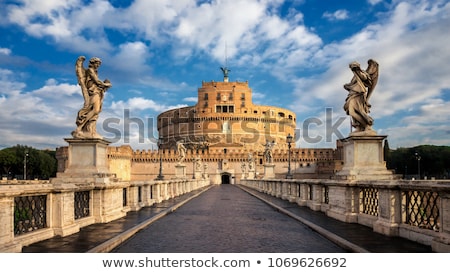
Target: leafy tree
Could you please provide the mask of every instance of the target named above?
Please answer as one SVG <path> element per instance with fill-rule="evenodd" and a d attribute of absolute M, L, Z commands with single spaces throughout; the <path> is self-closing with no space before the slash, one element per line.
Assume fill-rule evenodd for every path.
<path fill-rule="evenodd" d="M 47 179 L 56 175 L 57 163 L 55 156 L 55 152 L 53 151 L 38 150 L 31 147 L 20 145 L 16 145 L 16 146 L 0 150 L 0 167 L 1 165 L 0 173 L 4 176 L 20 178 L 23 177 L 25 158 L 26 157 L 26 163 L 27 178 L 32 179 L 36 178 L 41 179 Z"/>
<path fill-rule="evenodd" d="M 1 174 L 5 173 L 7 177 L 11 172 L 11 169 L 18 163 L 16 158 L 15 153 L 11 148 L 5 148 L 7 149 L 0 150 L 0 166 L 2 167 L 0 171 Z"/>
<path fill-rule="evenodd" d="M 402 174 L 407 177 L 412 176 L 416 176 L 420 173 L 421 178 L 425 177 L 448 178 L 450 171 L 450 147 L 448 146 L 422 145 L 408 148 L 399 148 L 394 150 L 390 150 L 388 158 L 386 160 L 388 169 L 394 169 L 398 174 Z"/>

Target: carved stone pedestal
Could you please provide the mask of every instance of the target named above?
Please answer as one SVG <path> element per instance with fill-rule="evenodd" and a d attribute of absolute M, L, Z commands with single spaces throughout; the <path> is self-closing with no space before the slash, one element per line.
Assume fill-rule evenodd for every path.
<path fill-rule="evenodd" d="M 197 179 L 201 179 L 202 177 L 202 172 L 197 170 L 195 171 L 194 172 L 194 178 Z"/>
<path fill-rule="evenodd" d="M 84 139 L 66 138 L 65 141 L 69 143 L 68 154 L 68 162 L 67 167 L 63 173 L 58 173 L 56 177 L 79 177 L 108 176 L 109 172 L 107 154 L 107 148 L 110 142 L 102 139 Z"/>
<path fill-rule="evenodd" d="M 129 182 L 121 182 L 117 179 L 115 174 L 109 172 L 107 153 L 107 148 L 110 142 L 102 139 L 79 139 L 71 138 L 65 140 L 69 143 L 68 152 L 67 165 L 64 172 L 58 172 L 56 178 L 50 179 L 54 187 L 53 208 L 55 208 L 54 217 L 52 224 L 56 235 L 65 236 L 78 232 L 81 227 L 94 223 L 105 223 L 122 217 L 126 214 L 123 209 L 123 189 L 128 187 Z M 89 200 L 89 208 L 90 214 L 81 219 L 75 220 L 74 208 L 75 204 L 75 196 L 77 192 L 84 192 Z M 69 202 L 66 200 L 74 200 Z"/>
<path fill-rule="evenodd" d="M 175 164 L 175 177 L 178 178 L 186 178 L 186 165 L 181 164 L 177 164 L 176 166 Z"/>
<path fill-rule="evenodd" d="M 267 179 L 275 178 L 275 174 L 274 169 L 275 165 L 273 164 L 265 164 L 264 167 L 264 177 L 262 178 Z"/>
<path fill-rule="evenodd" d="M 344 164 L 342 170 L 336 173 L 335 178 L 342 180 L 389 180 L 397 178 L 392 171 L 387 170 L 384 159 L 383 150 L 383 140 L 388 136 L 378 135 L 372 136 L 351 136 L 341 140 L 343 144 L 343 150 Z"/>

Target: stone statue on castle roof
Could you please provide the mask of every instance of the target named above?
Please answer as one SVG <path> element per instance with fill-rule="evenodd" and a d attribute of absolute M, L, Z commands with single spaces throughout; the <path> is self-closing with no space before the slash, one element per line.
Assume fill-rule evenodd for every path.
<path fill-rule="evenodd" d="M 226 67 L 221 67 L 222 73 L 223 71 L 224 78 L 224 82 L 228 82 L 229 79 L 228 74 L 231 70 L 230 70 Z"/>

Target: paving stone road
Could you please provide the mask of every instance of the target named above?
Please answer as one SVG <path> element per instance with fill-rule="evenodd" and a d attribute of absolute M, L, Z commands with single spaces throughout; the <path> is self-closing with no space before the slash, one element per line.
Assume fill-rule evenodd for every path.
<path fill-rule="evenodd" d="M 346 251 L 303 224 L 277 211 L 265 203 L 233 185 L 217 185 L 170 214 L 150 225 L 116 248 L 111 252 L 122 253 L 255 253 L 336 253 Z"/>

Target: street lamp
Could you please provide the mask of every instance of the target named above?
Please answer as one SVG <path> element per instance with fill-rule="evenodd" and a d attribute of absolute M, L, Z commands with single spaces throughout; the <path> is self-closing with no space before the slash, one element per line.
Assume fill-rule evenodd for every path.
<path fill-rule="evenodd" d="M 420 163 L 421 157 L 416 151 L 415 156 L 418 162 L 418 178 L 420 181 Z"/>
<path fill-rule="evenodd" d="M 157 142 L 158 147 L 159 159 L 159 173 L 156 179 L 159 180 L 163 180 L 164 178 L 164 177 L 162 173 L 162 157 L 161 148 L 162 140 L 160 136 L 158 139 L 158 144 Z"/>
<path fill-rule="evenodd" d="M 25 181 L 27 177 L 27 158 L 29 155 L 27 151 L 25 151 L 24 158 L 24 174 L 23 176 L 24 178 Z"/>
<path fill-rule="evenodd" d="M 293 136 L 289 133 L 286 139 L 288 144 L 288 172 L 286 176 L 287 179 L 292 179 L 293 177 L 291 173 L 291 155 L 291 144 L 293 140 Z"/>

